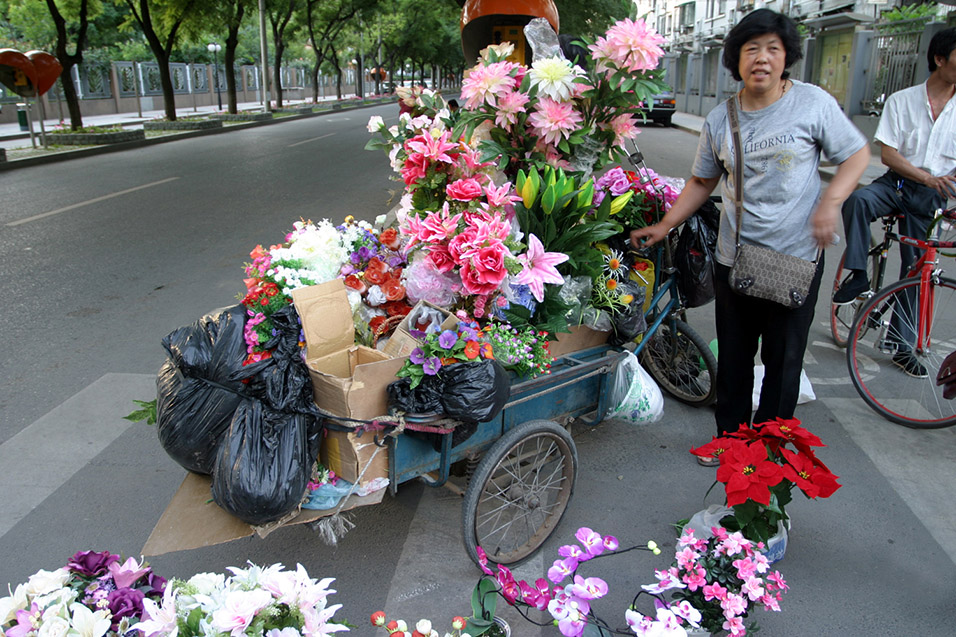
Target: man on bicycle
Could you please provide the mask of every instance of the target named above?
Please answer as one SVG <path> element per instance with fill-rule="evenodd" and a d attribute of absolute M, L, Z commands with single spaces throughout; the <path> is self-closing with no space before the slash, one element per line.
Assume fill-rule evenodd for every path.
<path fill-rule="evenodd" d="M 875 136 L 881 147 L 881 159 L 889 170 L 869 185 L 852 193 L 842 207 L 846 241 L 845 268 L 853 273 L 833 295 L 833 304 L 849 304 L 868 290 L 867 257 L 870 241 L 870 223 L 878 217 L 894 214 L 903 214 L 899 231 L 901 235 L 923 238 L 933 218 L 933 211 L 944 206 L 947 198 L 956 192 L 956 100 L 952 99 L 956 88 L 956 28 L 947 28 L 937 33 L 931 40 L 927 55 L 930 75 L 925 83 L 896 92 L 887 99 Z M 928 373 L 912 352 L 912 344 L 900 343 L 892 361 L 910 376 L 925 377 Z M 901 277 L 906 275 L 909 267 L 918 257 L 917 249 L 901 244 Z"/>

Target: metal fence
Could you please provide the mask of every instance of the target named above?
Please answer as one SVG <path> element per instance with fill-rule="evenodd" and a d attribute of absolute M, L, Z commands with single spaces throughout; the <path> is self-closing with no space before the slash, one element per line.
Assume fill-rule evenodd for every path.
<path fill-rule="evenodd" d="M 880 114 L 887 97 L 897 91 L 917 83 L 917 76 L 920 66 L 926 63 L 919 54 L 920 41 L 928 22 L 927 18 L 874 24 L 875 39 L 870 62 L 868 77 L 872 78 L 867 87 L 863 102 L 863 106 L 867 114 Z"/>

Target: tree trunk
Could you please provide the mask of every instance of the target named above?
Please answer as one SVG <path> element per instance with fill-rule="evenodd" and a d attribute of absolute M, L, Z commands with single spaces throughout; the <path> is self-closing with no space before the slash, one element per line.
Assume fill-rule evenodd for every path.
<path fill-rule="evenodd" d="M 161 59 L 157 56 L 158 67 L 160 76 L 160 81 L 163 93 L 164 110 L 166 117 L 169 121 L 175 121 L 177 117 L 176 110 L 175 96 L 169 64 L 169 57 L 164 54 Z"/>
<path fill-rule="evenodd" d="M 66 100 L 71 121 L 71 130 L 76 131 L 83 127 L 82 116 L 79 100 L 73 80 L 71 71 L 74 64 L 64 64 L 60 78 L 65 100 Z"/>
<path fill-rule="evenodd" d="M 236 15 L 232 24 L 230 24 L 225 42 L 224 60 L 227 89 L 227 108 L 229 114 L 237 114 L 237 84 L 235 72 L 235 60 L 240 28 L 245 9 L 242 2 L 236 2 Z"/>
<path fill-rule="evenodd" d="M 55 47 L 57 57 L 63 69 L 60 77 L 71 120 L 71 130 L 77 130 L 82 128 L 82 115 L 79 100 L 71 74 L 72 67 L 81 63 L 83 59 L 82 52 L 85 47 L 88 24 L 88 0 L 82 0 L 79 9 L 80 26 L 77 33 L 76 44 L 74 54 L 70 55 L 67 50 L 67 41 L 68 37 L 65 20 L 62 16 L 53 0 L 47 0 L 47 6 L 53 20 L 57 34 L 57 39 Z"/>

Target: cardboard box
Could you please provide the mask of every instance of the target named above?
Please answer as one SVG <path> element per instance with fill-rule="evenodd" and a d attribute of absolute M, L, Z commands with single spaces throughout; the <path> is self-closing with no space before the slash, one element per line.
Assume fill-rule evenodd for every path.
<path fill-rule="evenodd" d="M 354 330 L 352 314 L 344 283 L 338 279 L 323 284 L 299 289 L 293 292 L 293 301 L 301 318 L 307 346 L 306 362 L 313 385 L 314 399 L 319 408 L 334 415 L 362 420 L 370 420 L 387 414 L 387 401 L 386 386 L 395 380 L 395 375 L 404 363 L 404 358 L 393 358 L 383 352 L 354 344 Z"/>
<path fill-rule="evenodd" d="M 262 537 L 282 526 L 311 522 L 334 514 L 339 508 L 324 510 L 302 510 L 290 520 L 280 525 L 271 525 L 264 527 L 254 527 L 229 514 L 211 500 L 211 477 L 188 473 L 150 535 L 141 553 L 150 556 L 210 546 L 250 536 L 257 532 Z M 341 512 L 358 507 L 380 503 L 387 489 L 382 489 L 363 497 L 351 495 L 341 508 Z"/>
<path fill-rule="evenodd" d="M 373 432 L 364 432 L 360 435 L 355 432 L 335 431 L 327 429 L 321 446 L 320 457 L 322 464 L 333 471 L 340 477 L 350 482 L 364 485 L 376 478 L 388 478 L 388 451 L 386 447 L 379 447 L 374 443 L 375 436 Z"/>
<path fill-rule="evenodd" d="M 411 333 L 418 315 L 422 308 L 430 308 L 443 314 L 445 318 L 439 327 L 443 331 L 449 329 L 456 329 L 459 319 L 452 313 L 425 301 L 419 301 L 395 329 L 383 348 L 384 353 L 394 357 L 408 356 L 415 347 L 421 344 L 420 339 L 415 338 Z"/>
<path fill-rule="evenodd" d="M 556 358 L 565 354 L 598 346 L 606 343 L 610 335 L 610 331 L 598 331 L 583 325 L 570 327 L 570 333 L 556 333 L 557 341 L 552 341 L 549 347 L 551 353 Z"/>

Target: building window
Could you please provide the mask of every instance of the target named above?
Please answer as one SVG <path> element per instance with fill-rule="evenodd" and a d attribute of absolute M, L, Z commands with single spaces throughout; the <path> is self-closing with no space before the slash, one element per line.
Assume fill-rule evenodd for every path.
<path fill-rule="evenodd" d="M 678 21 L 682 32 L 688 32 L 693 29 L 695 18 L 695 2 L 689 2 L 679 6 L 678 8 L 679 14 Z"/>

